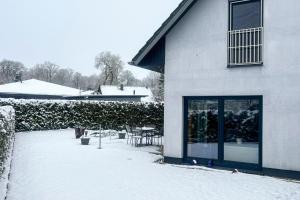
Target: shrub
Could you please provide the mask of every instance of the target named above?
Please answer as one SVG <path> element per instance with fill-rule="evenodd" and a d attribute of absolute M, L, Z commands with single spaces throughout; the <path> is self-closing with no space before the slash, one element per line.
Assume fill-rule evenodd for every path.
<path fill-rule="evenodd" d="M 88 129 L 99 129 L 100 124 L 104 128 L 110 128 L 118 130 L 124 128 L 125 123 L 132 126 L 141 126 L 154 125 L 158 127 L 163 127 L 163 111 L 164 105 L 161 103 L 146 103 L 114 102 L 82 101 L 44 101 L 1 99 L 0 102 L 0 106 L 9 105 L 15 109 L 16 115 L 16 132 L 24 131 L 47 130 L 58 129 L 73 128 L 78 126 L 82 126 Z"/>
<path fill-rule="evenodd" d="M 3 173 L 4 169 L 4 163 L 7 157 L 7 154 L 11 144 L 12 139 L 13 139 L 15 127 L 13 126 L 15 125 L 14 120 L 14 110 L 12 107 L 8 106 L 4 107 L 0 107 L 0 175 Z"/>

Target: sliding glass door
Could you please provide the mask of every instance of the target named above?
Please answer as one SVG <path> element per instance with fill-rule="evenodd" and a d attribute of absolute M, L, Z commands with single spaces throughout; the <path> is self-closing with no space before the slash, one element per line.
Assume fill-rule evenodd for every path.
<path fill-rule="evenodd" d="M 222 96 L 220 97 L 184 97 L 185 105 L 185 157 L 188 159 L 203 159 L 203 161 L 213 160 L 217 163 L 223 164 L 230 163 L 241 163 L 260 166 L 261 164 L 261 140 L 262 136 L 261 132 L 262 128 L 262 96 Z"/>
<path fill-rule="evenodd" d="M 188 102 L 188 134 L 187 149 L 187 153 L 189 157 L 193 157 L 211 159 L 218 159 L 218 100 L 192 100 Z"/>
<path fill-rule="evenodd" d="M 231 161 L 258 164 L 259 160 L 259 119 L 260 113 L 259 106 L 259 100 L 255 99 L 248 99 L 244 100 L 225 100 L 224 105 L 224 160 Z"/>

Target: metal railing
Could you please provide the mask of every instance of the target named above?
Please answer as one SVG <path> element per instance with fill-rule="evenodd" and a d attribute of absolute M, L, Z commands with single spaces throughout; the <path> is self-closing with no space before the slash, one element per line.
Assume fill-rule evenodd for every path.
<path fill-rule="evenodd" d="M 247 29 L 235 30 L 228 31 L 228 64 L 229 66 L 240 65 L 251 65 L 262 64 L 263 62 L 263 27 L 260 27 L 256 28 L 251 28 Z"/>

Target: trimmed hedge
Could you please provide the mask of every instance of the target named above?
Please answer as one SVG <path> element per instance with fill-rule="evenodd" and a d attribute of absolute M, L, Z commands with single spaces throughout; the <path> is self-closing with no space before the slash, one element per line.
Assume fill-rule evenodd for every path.
<path fill-rule="evenodd" d="M 4 169 L 4 163 L 7 157 L 7 154 L 11 144 L 11 142 L 13 138 L 15 129 L 14 114 L 14 110 L 12 107 L 8 106 L 6 107 L 0 107 L 0 175 L 3 173 Z"/>
<path fill-rule="evenodd" d="M 123 129 L 125 124 L 133 126 L 141 126 L 154 125 L 158 127 L 163 127 L 163 113 L 164 105 L 161 103 L 140 103 L 118 102 L 108 102 L 86 101 L 44 101 L 1 99 L 0 102 L 0 106 L 7 105 L 13 106 L 16 113 L 16 132 L 24 131 L 47 130 L 71 128 L 81 126 L 90 129 L 98 130 L 100 125 L 105 129 L 110 128 L 118 130 Z"/>

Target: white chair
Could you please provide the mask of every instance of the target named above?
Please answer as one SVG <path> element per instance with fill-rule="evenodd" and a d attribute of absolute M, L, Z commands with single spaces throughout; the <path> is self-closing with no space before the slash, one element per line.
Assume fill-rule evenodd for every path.
<path fill-rule="evenodd" d="M 153 137 L 153 142 L 156 143 L 156 140 L 158 145 L 162 145 L 162 139 L 163 133 L 163 129 L 162 127 L 159 131 L 155 132 L 154 136 Z"/>
<path fill-rule="evenodd" d="M 135 147 L 141 146 L 142 144 L 143 138 L 142 131 L 140 130 L 134 130 L 132 131 L 134 135 L 133 138 Z"/>
<path fill-rule="evenodd" d="M 133 135 L 134 136 L 136 135 L 134 134 L 133 134 L 131 129 L 129 125 L 125 125 L 127 136 L 127 145 L 128 143 L 128 142 L 133 145 L 134 143 Z"/>

